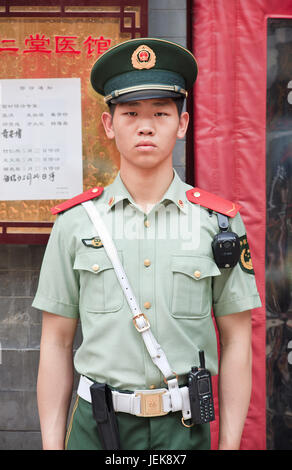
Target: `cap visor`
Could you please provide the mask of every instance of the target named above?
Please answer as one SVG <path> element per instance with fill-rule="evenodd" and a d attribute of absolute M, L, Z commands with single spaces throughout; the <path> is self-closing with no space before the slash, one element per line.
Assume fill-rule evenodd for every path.
<path fill-rule="evenodd" d="M 183 94 L 165 90 L 143 90 L 141 91 L 133 92 L 124 94 L 110 100 L 110 103 L 114 104 L 142 100 L 160 98 L 182 98 L 180 97 L 186 98 Z"/>

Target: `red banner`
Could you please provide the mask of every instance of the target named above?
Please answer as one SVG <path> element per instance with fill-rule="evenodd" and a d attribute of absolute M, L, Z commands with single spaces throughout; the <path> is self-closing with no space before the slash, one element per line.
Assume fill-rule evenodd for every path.
<path fill-rule="evenodd" d="M 263 307 L 253 311 L 252 323 L 253 327 L 253 388 L 250 406 L 242 438 L 241 449 L 266 449 L 266 385 L 265 356 L 266 340 L 265 309 L 265 249 L 266 227 L 266 147 L 266 76 L 267 72 L 266 55 L 267 46 L 266 29 L 266 17 L 292 17 L 292 0 L 209 0 L 193 0 L 193 51 L 198 61 L 199 71 L 198 78 L 194 91 L 194 129 L 195 185 L 238 203 L 242 206 L 241 213 L 246 226 L 255 270 L 257 283 Z M 216 449 L 218 437 L 218 420 L 212 428 L 212 448 Z"/>

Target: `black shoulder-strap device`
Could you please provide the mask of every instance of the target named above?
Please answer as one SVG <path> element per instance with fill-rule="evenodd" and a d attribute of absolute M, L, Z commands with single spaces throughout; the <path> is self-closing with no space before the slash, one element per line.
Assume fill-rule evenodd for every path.
<path fill-rule="evenodd" d="M 229 220 L 227 216 L 219 213 L 217 213 L 218 224 L 220 231 L 213 239 L 212 244 L 213 255 L 216 263 L 219 268 L 231 268 L 235 266 L 239 260 L 240 254 L 240 243 L 238 235 L 236 233 L 228 231 L 229 224 Z"/>

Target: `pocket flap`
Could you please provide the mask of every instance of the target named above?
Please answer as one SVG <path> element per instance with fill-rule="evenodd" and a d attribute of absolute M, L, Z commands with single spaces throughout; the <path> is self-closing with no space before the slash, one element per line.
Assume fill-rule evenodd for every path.
<path fill-rule="evenodd" d="M 91 252 L 86 253 L 82 252 L 83 253 L 77 253 L 74 264 L 73 268 L 77 270 L 82 270 L 89 271 L 95 274 L 98 274 L 102 272 L 107 269 L 113 269 L 112 263 L 104 250 L 99 252 L 95 252 L 94 253 L 92 249 Z M 122 255 L 120 251 L 118 254 L 121 261 Z"/>
<path fill-rule="evenodd" d="M 198 281 L 206 277 L 210 277 L 220 275 L 221 273 L 214 260 L 207 256 L 186 256 L 174 255 L 172 258 L 172 271 L 182 273 L 189 276 Z"/>

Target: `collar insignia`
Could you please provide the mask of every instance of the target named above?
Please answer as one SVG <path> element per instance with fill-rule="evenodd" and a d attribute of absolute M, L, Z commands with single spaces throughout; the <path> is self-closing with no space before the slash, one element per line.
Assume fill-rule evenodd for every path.
<path fill-rule="evenodd" d="M 89 239 L 82 239 L 83 244 L 88 247 L 95 248 L 95 249 L 103 247 L 103 244 L 100 238 L 98 237 L 93 237 Z"/>

